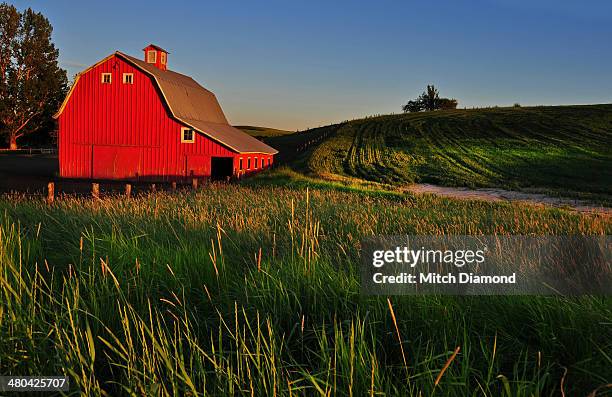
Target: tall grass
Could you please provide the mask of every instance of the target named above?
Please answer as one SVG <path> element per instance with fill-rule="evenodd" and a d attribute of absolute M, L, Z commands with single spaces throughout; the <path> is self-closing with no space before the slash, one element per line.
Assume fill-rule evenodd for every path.
<path fill-rule="evenodd" d="M 358 271 L 360 238 L 374 234 L 610 234 L 610 222 L 605 217 L 516 205 L 456 201 L 396 195 L 380 196 L 333 190 L 211 185 L 198 193 L 150 194 L 130 200 L 114 196 L 97 200 L 65 197 L 49 207 L 39 200 L 15 196 L 0 199 L 0 373 L 20 375 L 65 374 L 71 377 L 73 395 L 344 395 L 535 396 L 560 394 L 562 377 L 565 395 L 582 395 L 612 380 L 612 300 L 600 297 L 569 298 L 547 297 L 407 297 L 373 298 L 358 295 Z"/>

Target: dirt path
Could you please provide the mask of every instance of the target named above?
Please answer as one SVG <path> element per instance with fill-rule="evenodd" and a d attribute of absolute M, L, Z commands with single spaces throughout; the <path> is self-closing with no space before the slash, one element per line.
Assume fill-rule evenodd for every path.
<path fill-rule="evenodd" d="M 446 197 L 471 200 L 495 201 L 514 201 L 558 207 L 568 207 L 580 212 L 601 213 L 612 217 L 612 208 L 599 206 L 582 200 L 549 196 L 544 194 L 523 192 L 492 188 L 471 189 L 467 188 L 447 187 L 425 184 L 412 184 L 405 189 L 416 194 L 433 194 Z"/>

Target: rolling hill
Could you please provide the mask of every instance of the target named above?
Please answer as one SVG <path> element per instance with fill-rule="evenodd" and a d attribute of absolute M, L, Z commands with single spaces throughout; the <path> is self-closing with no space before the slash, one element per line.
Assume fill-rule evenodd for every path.
<path fill-rule="evenodd" d="M 255 126 L 235 126 L 235 127 L 252 136 L 260 138 L 267 137 L 281 136 L 284 135 L 291 134 L 294 132 L 272 128 Z"/>
<path fill-rule="evenodd" d="M 295 166 L 311 174 L 330 178 L 349 177 L 390 184 L 427 183 L 450 186 L 485 187 L 544 190 L 564 195 L 583 195 L 607 199 L 612 193 L 612 105 L 588 105 L 458 110 L 382 116 L 362 119 L 329 126 L 305 132 L 302 136 L 327 136 L 320 143 L 311 146 L 292 162 Z M 294 138 L 290 136 L 267 138 L 269 144 L 282 147 Z"/>

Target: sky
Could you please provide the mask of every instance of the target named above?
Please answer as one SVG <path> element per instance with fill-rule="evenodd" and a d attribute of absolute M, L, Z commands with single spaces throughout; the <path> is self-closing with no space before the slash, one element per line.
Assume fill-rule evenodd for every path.
<path fill-rule="evenodd" d="M 30 7 L 45 14 L 54 28 L 53 40 L 60 51 L 60 65 L 67 70 L 70 77 L 117 50 L 139 57 L 143 56 L 142 48 L 151 42 L 169 50 L 168 63 L 170 69 L 189 75 L 216 94 L 230 122 L 235 125 L 256 125 L 292 130 L 298 130 L 371 115 L 401 112 L 401 105 L 420 94 L 428 84 L 435 84 L 441 96 L 456 98 L 460 107 L 490 106 L 612 103 L 612 0 L 556 0 L 388 1 L 317 1 L 135 1 L 70 1 L 66 0 L 8 1 L 20 9 Z"/>

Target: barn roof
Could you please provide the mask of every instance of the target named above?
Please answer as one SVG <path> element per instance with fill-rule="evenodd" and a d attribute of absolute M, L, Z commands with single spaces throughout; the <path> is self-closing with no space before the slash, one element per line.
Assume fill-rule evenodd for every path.
<path fill-rule="evenodd" d="M 159 51 L 163 51 L 164 52 L 169 53 L 169 52 L 162 48 L 158 46 L 153 44 L 150 44 L 146 47 L 142 49 L 145 50 L 150 47 L 152 47 L 157 50 Z"/>
<path fill-rule="evenodd" d="M 139 69 L 153 78 L 159 89 L 165 102 L 174 118 L 216 141 L 239 153 L 255 153 L 276 154 L 278 151 L 229 124 L 214 94 L 203 87 L 190 77 L 170 70 L 162 70 L 141 60 L 117 51 L 114 55 L 118 56 Z M 63 110 L 72 92 L 78 81 L 78 76 L 73 87 L 56 115 L 57 118 Z"/>
<path fill-rule="evenodd" d="M 117 52 L 117 55 L 139 68 L 154 78 L 163 94 L 171 111 L 176 118 L 183 119 L 201 120 L 206 122 L 228 124 L 227 120 L 214 94 L 200 85 L 190 77 L 170 70 L 162 70 L 155 66 L 121 52 Z"/>

